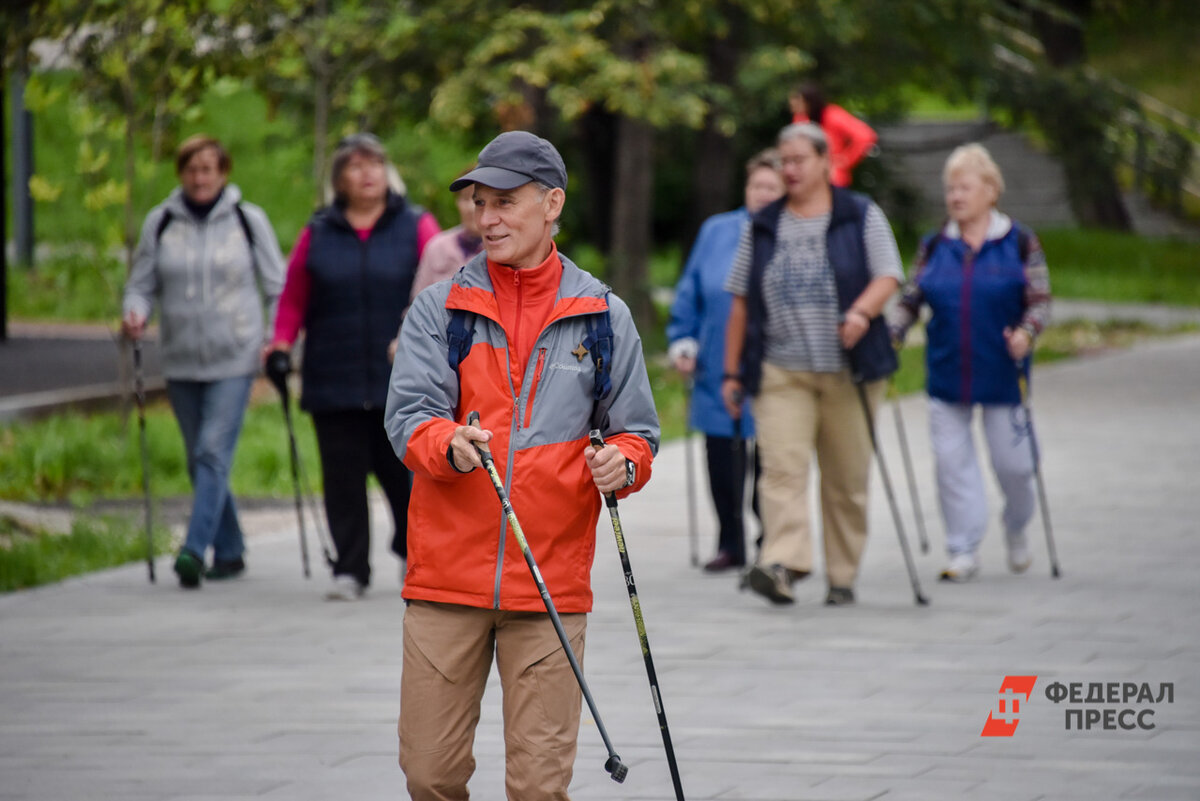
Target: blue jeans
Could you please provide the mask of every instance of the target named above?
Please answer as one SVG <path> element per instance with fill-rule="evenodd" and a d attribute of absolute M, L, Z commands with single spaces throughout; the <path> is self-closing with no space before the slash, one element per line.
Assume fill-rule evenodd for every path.
<path fill-rule="evenodd" d="M 188 474 L 193 488 L 193 503 L 184 548 L 204 561 L 208 548 L 212 547 L 216 561 L 232 561 L 242 557 L 245 548 L 234 499 L 228 484 L 234 453 L 249 397 L 253 375 L 211 381 L 168 380 L 167 394 L 182 433 L 186 449 Z"/>

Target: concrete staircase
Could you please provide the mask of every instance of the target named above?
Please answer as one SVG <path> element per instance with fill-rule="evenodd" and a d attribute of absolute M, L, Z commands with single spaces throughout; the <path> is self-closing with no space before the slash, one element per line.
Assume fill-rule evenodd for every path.
<path fill-rule="evenodd" d="M 1077 225 L 1069 204 L 1064 172 L 1057 160 L 1032 146 L 1024 134 L 1003 129 L 987 120 L 966 122 L 912 122 L 878 128 L 880 157 L 896 180 L 902 181 L 918 194 L 921 220 L 938 221 L 944 216 L 941 173 L 946 159 L 955 146 L 978 141 L 989 150 L 1004 175 L 1006 191 L 999 204 L 1002 211 L 1035 228 Z M 1148 235 L 1200 238 L 1197 228 L 1155 208 L 1139 193 L 1126 193 L 1125 200 L 1137 232 Z"/>
<path fill-rule="evenodd" d="M 998 206 L 1005 212 L 1031 226 L 1070 226 L 1076 223 L 1068 202 L 1065 178 L 1061 166 L 1052 158 L 1034 149 L 1021 134 L 1003 130 L 988 122 L 915 122 L 879 128 L 880 159 L 884 159 L 897 179 L 903 181 L 919 194 L 922 219 L 936 220 L 945 215 L 942 193 L 942 169 L 949 154 L 956 147 L 967 142 L 978 142 L 987 148 L 1003 173 L 1007 189 Z"/>

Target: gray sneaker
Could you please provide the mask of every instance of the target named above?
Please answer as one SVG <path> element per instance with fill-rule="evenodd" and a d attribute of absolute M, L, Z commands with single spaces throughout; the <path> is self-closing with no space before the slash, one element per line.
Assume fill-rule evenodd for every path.
<path fill-rule="evenodd" d="M 1031 566 L 1033 559 L 1025 532 L 1006 533 L 1006 543 L 1009 569 L 1014 573 L 1020 574 L 1024 572 Z"/>
<path fill-rule="evenodd" d="M 354 601 L 363 598 L 367 589 L 366 585 L 361 584 L 352 576 L 343 574 L 334 576 L 332 584 L 325 596 L 326 600 L 333 601 Z"/>
<path fill-rule="evenodd" d="M 776 604 L 792 604 L 795 600 L 791 587 L 793 579 L 791 573 L 783 565 L 776 564 L 765 567 L 756 564 L 747 572 L 747 582 L 751 589 Z"/>
<path fill-rule="evenodd" d="M 825 605 L 830 606 L 846 606 L 855 604 L 855 596 L 852 588 L 830 586 L 825 601 Z"/>

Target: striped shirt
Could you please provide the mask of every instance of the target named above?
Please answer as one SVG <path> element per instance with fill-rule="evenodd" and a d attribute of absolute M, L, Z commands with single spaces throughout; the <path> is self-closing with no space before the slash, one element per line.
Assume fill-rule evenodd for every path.
<path fill-rule="evenodd" d="M 762 289 L 767 316 L 764 360 L 783 369 L 816 372 L 838 372 L 849 366 L 838 335 L 839 308 L 834 275 L 828 261 L 826 233 L 832 216 L 828 213 L 806 218 L 797 216 L 785 208 L 779 219 L 775 251 L 765 268 Z M 865 214 L 863 236 L 869 278 L 891 277 L 902 283 L 904 276 L 899 251 L 891 228 L 881 209 L 872 201 Z M 753 247 L 750 223 L 743 228 L 733 266 L 725 285 L 726 290 L 737 296 L 748 295 Z"/>

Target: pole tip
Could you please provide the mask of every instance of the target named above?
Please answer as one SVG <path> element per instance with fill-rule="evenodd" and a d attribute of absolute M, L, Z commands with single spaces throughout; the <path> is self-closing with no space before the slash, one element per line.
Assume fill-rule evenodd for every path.
<path fill-rule="evenodd" d="M 628 767 L 621 762 L 619 756 L 612 754 L 606 762 L 604 767 L 610 774 L 612 779 L 619 783 L 623 783 L 628 773 Z"/>

